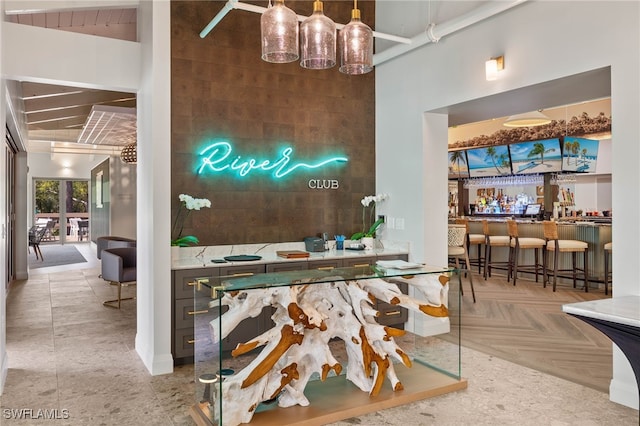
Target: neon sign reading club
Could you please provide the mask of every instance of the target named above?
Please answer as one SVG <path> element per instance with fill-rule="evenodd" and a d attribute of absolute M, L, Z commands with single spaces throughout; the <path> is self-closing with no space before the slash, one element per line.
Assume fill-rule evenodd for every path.
<path fill-rule="evenodd" d="M 199 154 L 201 157 L 200 164 L 197 171 L 198 175 L 208 172 L 222 173 L 226 172 L 242 177 L 246 176 L 254 172 L 270 172 L 275 179 L 280 179 L 296 171 L 320 169 L 331 164 L 338 164 L 348 162 L 348 158 L 341 156 L 331 157 L 308 163 L 299 161 L 297 162 L 292 160 L 293 148 L 289 147 L 284 148 L 279 154 L 279 157 L 274 160 L 264 159 L 257 159 L 249 157 L 245 158 L 239 155 L 234 154 L 232 145 L 227 142 L 215 142 L 204 148 Z"/>

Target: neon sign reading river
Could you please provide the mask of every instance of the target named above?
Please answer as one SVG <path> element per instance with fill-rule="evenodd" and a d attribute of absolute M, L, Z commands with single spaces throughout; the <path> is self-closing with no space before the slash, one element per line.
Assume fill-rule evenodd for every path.
<path fill-rule="evenodd" d="M 209 145 L 200 152 L 201 162 L 198 169 L 197 174 L 201 174 L 207 171 L 218 172 L 228 172 L 236 174 L 239 176 L 245 176 L 254 171 L 272 172 L 273 176 L 278 179 L 285 177 L 295 171 L 305 169 L 309 170 L 318 169 L 324 166 L 334 163 L 344 163 L 348 162 L 348 158 L 340 156 L 332 157 L 308 163 L 302 162 L 297 162 L 292 160 L 293 148 L 289 147 L 284 148 L 275 159 L 268 159 L 244 158 L 233 153 L 233 149 L 231 144 L 227 142 L 217 142 Z"/>

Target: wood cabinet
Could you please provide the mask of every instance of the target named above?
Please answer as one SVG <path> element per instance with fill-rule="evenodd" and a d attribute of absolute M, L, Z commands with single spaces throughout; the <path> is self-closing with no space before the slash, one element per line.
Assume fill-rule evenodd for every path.
<path fill-rule="evenodd" d="M 194 286 L 197 290 L 198 280 L 205 280 L 222 277 L 245 276 L 259 273 L 314 269 L 349 267 L 372 265 L 379 259 L 390 260 L 396 259 L 407 260 L 408 254 L 380 255 L 336 258 L 302 261 L 287 261 L 267 264 L 257 263 L 250 263 L 239 265 L 177 270 L 172 271 L 172 353 L 175 365 L 194 361 L 194 326 L 196 316 L 206 313 L 216 316 L 217 307 L 201 306 L 194 306 Z M 271 309 L 265 309 L 258 317 L 245 319 L 233 332 L 222 341 L 222 351 L 231 351 L 241 342 L 245 342 L 271 328 Z M 402 329 L 408 317 L 407 309 L 378 301 L 375 307 L 380 313 L 378 320 L 382 324 Z M 408 290 L 406 284 L 400 282 L 399 287 L 406 294 Z M 210 292 L 210 287 L 201 286 L 200 291 Z M 206 330 L 206 323 L 201 327 Z M 205 301 L 206 297 L 198 298 Z"/>
<path fill-rule="evenodd" d="M 194 319 L 196 315 L 207 312 L 208 306 L 194 306 L 194 288 L 197 288 L 198 280 L 208 280 L 217 277 L 218 273 L 218 268 L 197 268 L 199 269 L 179 270 L 173 271 L 172 288 L 172 355 L 176 364 L 193 361 L 195 336 L 194 338 Z M 201 287 L 201 291 L 208 291 L 208 289 Z"/>

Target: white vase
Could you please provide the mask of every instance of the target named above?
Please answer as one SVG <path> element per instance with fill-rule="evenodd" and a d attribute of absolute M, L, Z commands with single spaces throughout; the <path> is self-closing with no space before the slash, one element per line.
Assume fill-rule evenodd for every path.
<path fill-rule="evenodd" d="M 374 246 L 374 238 L 372 237 L 363 237 L 361 240 L 361 242 L 364 246 L 365 250 L 373 250 Z"/>

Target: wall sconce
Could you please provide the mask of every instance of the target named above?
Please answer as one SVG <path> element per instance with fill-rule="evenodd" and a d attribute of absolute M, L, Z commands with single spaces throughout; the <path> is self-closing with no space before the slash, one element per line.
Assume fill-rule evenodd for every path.
<path fill-rule="evenodd" d="M 488 81 L 493 81 L 497 79 L 498 72 L 504 70 L 504 59 L 503 55 L 498 57 L 492 58 L 485 63 L 485 67 L 486 79 Z"/>

